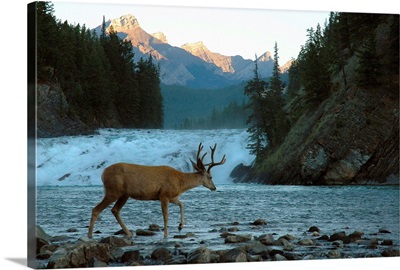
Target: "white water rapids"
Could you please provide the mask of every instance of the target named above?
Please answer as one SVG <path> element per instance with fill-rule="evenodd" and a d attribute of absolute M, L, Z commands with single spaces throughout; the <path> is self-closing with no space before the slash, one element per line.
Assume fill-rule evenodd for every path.
<path fill-rule="evenodd" d="M 225 153 L 227 162 L 220 166 L 215 167 L 212 171 L 214 181 L 217 185 L 230 182 L 229 174 L 237 164 L 250 165 L 254 158 L 246 148 L 248 141 L 248 133 L 244 130 L 209 130 L 187 131 L 167 130 L 101 129 L 97 135 L 83 136 L 74 136 L 39 139 L 37 143 L 37 168 L 36 173 L 37 185 L 41 186 L 54 185 L 101 185 L 101 174 L 104 168 L 114 163 L 121 162 L 134 163 L 144 165 L 167 165 L 186 172 L 193 171 L 189 159 L 194 159 L 200 142 L 204 145 L 203 153 L 207 150 L 206 163 L 210 158 L 210 147 L 217 143 L 217 148 L 215 154 L 215 161 L 219 161 Z"/>

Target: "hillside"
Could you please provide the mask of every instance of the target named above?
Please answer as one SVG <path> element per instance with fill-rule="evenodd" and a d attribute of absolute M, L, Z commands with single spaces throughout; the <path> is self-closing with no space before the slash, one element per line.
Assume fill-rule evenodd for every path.
<path fill-rule="evenodd" d="M 293 184 L 332 185 L 376 183 L 399 183 L 399 58 L 398 54 L 399 38 L 398 34 L 399 24 L 399 15 L 349 14 L 332 14 L 330 26 L 321 34 L 318 29 L 314 32 L 310 31 L 310 39 L 299 56 L 299 60 L 289 71 L 289 91 L 284 109 L 291 123 L 291 127 L 281 144 L 273 148 L 268 148 L 259 159 L 259 162 L 248 168 L 238 166 L 232 175 L 238 181 L 246 181 L 270 184 Z M 320 45 L 319 58 L 322 62 L 317 62 L 315 58 L 310 58 L 320 38 L 327 43 Z M 326 82 L 322 76 L 314 85 L 310 81 L 321 74 L 321 69 L 331 73 Z M 308 71 L 312 72 L 314 77 L 306 77 Z"/>

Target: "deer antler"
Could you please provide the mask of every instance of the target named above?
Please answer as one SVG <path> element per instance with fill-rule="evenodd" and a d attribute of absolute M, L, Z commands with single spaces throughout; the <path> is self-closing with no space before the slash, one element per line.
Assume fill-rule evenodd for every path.
<path fill-rule="evenodd" d="M 214 155 L 216 148 L 217 144 L 215 143 L 214 147 L 210 147 L 211 151 L 211 163 L 204 165 L 205 166 L 209 166 L 207 170 L 209 173 L 212 167 L 224 164 L 226 160 L 225 155 L 223 157 L 220 162 L 215 163 L 214 160 Z"/>
<path fill-rule="evenodd" d="M 196 156 L 196 163 L 191 160 L 190 160 L 194 168 L 198 171 L 204 171 L 206 170 L 204 165 L 203 163 L 204 157 L 205 157 L 207 153 L 204 153 L 202 157 L 200 159 L 200 154 L 203 148 L 203 146 L 201 142 L 198 147 L 198 150 Z"/>

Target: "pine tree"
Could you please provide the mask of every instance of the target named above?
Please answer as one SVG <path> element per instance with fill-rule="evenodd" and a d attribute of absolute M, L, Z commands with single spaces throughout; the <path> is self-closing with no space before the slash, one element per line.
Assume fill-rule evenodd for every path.
<path fill-rule="evenodd" d="M 256 162 L 261 158 L 267 145 L 267 140 L 266 136 L 267 128 L 265 120 L 265 113 L 266 115 L 265 107 L 265 103 L 264 96 L 269 83 L 259 78 L 258 70 L 257 55 L 255 59 L 254 78 L 248 82 L 244 90 L 244 94 L 249 97 L 249 102 L 246 108 L 250 111 L 248 119 L 246 123 L 248 127 L 247 130 L 249 134 L 249 143 L 247 147 L 251 153 L 256 155 Z"/>

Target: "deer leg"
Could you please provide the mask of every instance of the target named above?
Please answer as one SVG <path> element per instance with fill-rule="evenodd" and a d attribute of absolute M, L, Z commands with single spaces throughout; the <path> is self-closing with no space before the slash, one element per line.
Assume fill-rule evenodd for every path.
<path fill-rule="evenodd" d="M 92 214 L 89 228 L 88 235 L 89 238 L 92 238 L 93 230 L 95 221 L 96 221 L 100 213 L 118 198 L 113 196 L 112 197 L 110 196 L 105 195 L 103 199 L 97 206 L 92 209 Z"/>
<path fill-rule="evenodd" d="M 161 205 L 162 211 L 164 222 L 164 238 L 167 238 L 168 236 L 168 202 L 169 204 L 168 200 L 161 200 Z"/>
<path fill-rule="evenodd" d="M 126 195 L 122 195 L 117 201 L 111 211 L 117 220 L 123 230 L 128 237 L 132 237 L 133 235 L 128 229 L 122 219 L 120 215 L 120 212 L 122 208 L 125 204 L 129 198 L 130 197 Z"/>
<path fill-rule="evenodd" d="M 180 207 L 181 221 L 181 222 L 178 227 L 178 230 L 181 231 L 185 223 L 184 220 L 184 207 L 182 202 L 178 199 L 177 199 L 173 201 L 171 201 L 171 202 L 179 206 Z"/>

